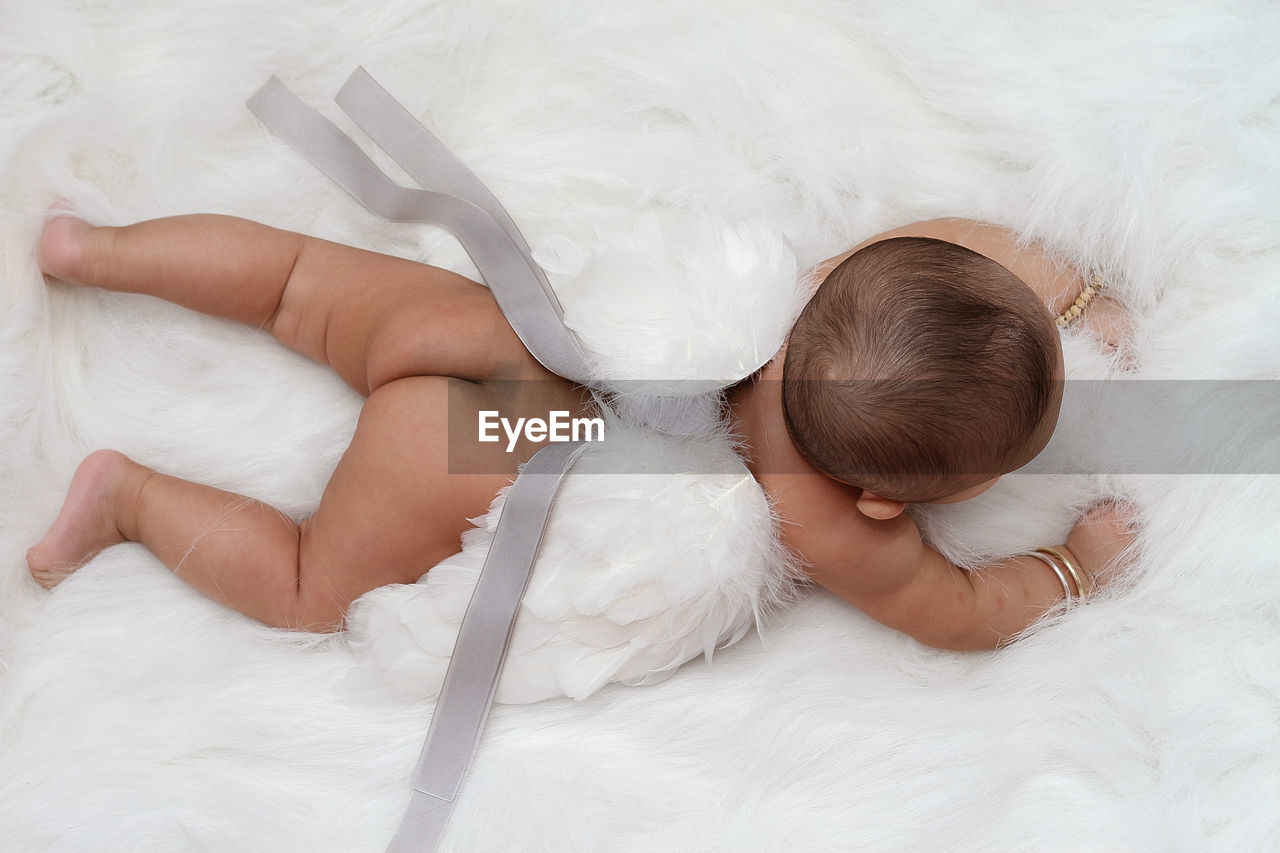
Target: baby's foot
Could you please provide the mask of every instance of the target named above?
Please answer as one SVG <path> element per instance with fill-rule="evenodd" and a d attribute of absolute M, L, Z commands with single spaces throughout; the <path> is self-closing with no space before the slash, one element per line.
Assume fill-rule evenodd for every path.
<path fill-rule="evenodd" d="M 118 527 L 116 509 L 121 496 L 129 493 L 138 471 L 146 471 L 118 452 L 101 449 L 91 454 L 82 461 L 74 476 L 60 512 L 43 540 L 26 553 L 30 574 L 43 588 L 50 589 L 82 566 L 103 549 L 127 540 Z"/>
<path fill-rule="evenodd" d="M 93 263 L 90 252 L 94 227 L 80 219 L 67 215 L 57 215 L 46 221 L 37 249 L 37 262 L 42 272 L 49 276 L 72 283 L 84 283 L 92 274 L 92 269 L 85 269 Z"/>

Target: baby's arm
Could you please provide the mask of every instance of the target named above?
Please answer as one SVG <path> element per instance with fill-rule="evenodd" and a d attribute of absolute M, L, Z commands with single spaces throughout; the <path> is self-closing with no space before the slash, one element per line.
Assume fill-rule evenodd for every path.
<path fill-rule="evenodd" d="M 924 237 L 946 241 L 965 247 L 997 262 L 1012 272 L 1037 294 L 1053 316 L 1066 311 L 1088 282 L 1080 271 L 1062 262 L 1038 244 L 1026 242 L 1010 229 L 978 221 L 958 218 L 944 218 L 915 223 L 876 235 L 848 252 L 823 262 L 813 271 L 814 280 L 820 281 L 846 259 L 860 249 L 879 241 L 900 237 Z M 1104 292 L 1090 302 L 1079 321 L 1099 339 L 1113 349 L 1128 335 L 1129 324 L 1122 305 Z"/>
<path fill-rule="evenodd" d="M 1013 557 L 973 571 L 961 570 L 922 542 L 913 521 L 900 515 L 860 555 L 858 565 L 835 574 L 828 571 L 814 577 L 825 587 L 854 604 L 874 619 L 932 646 L 953 649 L 990 649 L 1009 641 L 1065 597 L 1061 582 L 1041 560 L 1031 557 Z M 1125 508 L 1103 504 L 1087 513 L 1067 538 L 1066 548 L 1102 584 L 1116 571 L 1118 559 L 1134 538 L 1128 527 Z"/>

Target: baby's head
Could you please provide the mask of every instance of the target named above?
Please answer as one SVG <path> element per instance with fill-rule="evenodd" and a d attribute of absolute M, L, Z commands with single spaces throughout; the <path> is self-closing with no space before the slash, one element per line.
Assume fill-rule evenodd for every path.
<path fill-rule="evenodd" d="M 1052 434 L 1061 401 L 1061 352 L 1057 332 L 1047 308 L 1021 280 L 995 261 L 955 244 L 927 238 L 903 237 L 876 242 L 850 256 L 826 277 L 790 332 L 783 370 L 783 409 L 790 436 L 800 454 L 822 473 L 890 501 L 905 503 L 938 501 L 978 491 L 979 485 L 1026 463 L 1042 449 Z"/>

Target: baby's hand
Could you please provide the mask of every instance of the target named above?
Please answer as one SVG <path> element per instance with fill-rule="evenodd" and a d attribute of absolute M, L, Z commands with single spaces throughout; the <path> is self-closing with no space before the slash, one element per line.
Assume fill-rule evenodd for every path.
<path fill-rule="evenodd" d="M 1136 539 L 1134 524 L 1135 508 L 1129 503 L 1107 501 L 1096 505 L 1086 512 L 1070 533 L 1066 543 L 1068 550 L 1094 578 L 1097 586 L 1102 586 L 1114 578 L 1123 567 L 1124 558 Z"/>
<path fill-rule="evenodd" d="M 1132 360 L 1129 352 L 1132 335 L 1132 319 L 1128 308 L 1118 300 L 1104 292 L 1090 300 L 1078 321 L 1084 325 L 1091 335 L 1097 339 L 1103 351 L 1110 354 L 1120 350 L 1126 361 Z"/>

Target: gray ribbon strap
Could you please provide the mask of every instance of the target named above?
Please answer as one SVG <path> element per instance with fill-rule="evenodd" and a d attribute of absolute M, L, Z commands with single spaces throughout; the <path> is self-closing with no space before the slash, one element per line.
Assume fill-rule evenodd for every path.
<path fill-rule="evenodd" d="M 357 112 L 357 122 L 427 189 L 409 189 L 396 184 L 338 127 L 298 98 L 275 76 L 248 100 L 248 107 L 262 123 L 374 214 L 396 222 L 422 222 L 442 226 L 456 237 L 472 259 L 514 331 L 532 355 L 549 371 L 592 388 L 598 384 L 580 344 L 563 323 L 563 313 L 547 280 L 500 203 L 449 151 L 362 71 L 356 71 L 344 89 L 342 108 Z M 356 105 L 365 96 L 372 98 L 369 103 Z M 447 191 L 432 190 L 431 185 L 445 187 Z M 426 144 L 420 152 L 411 149 Z"/>
<path fill-rule="evenodd" d="M 582 441 L 548 444 L 529 460 L 509 490 L 493 539 L 460 628 L 426 739 L 412 781 L 413 790 L 408 809 L 387 850 L 391 853 L 436 849 L 478 744 L 493 698 L 522 597 L 527 586 L 553 502 L 561 482 L 583 447 Z"/>
<path fill-rule="evenodd" d="M 541 267 L 532 261 L 531 252 L 521 233 L 503 206 L 482 182 L 435 136 L 431 133 L 361 67 L 357 67 L 335 97 L 335 102 L 360 128 L 422 187 L 466 199 L 480 207 L 492 218 L 529 262 L 530 270 L 537 279 L 559 318 L 563 318 L 561 307 Z"/>

